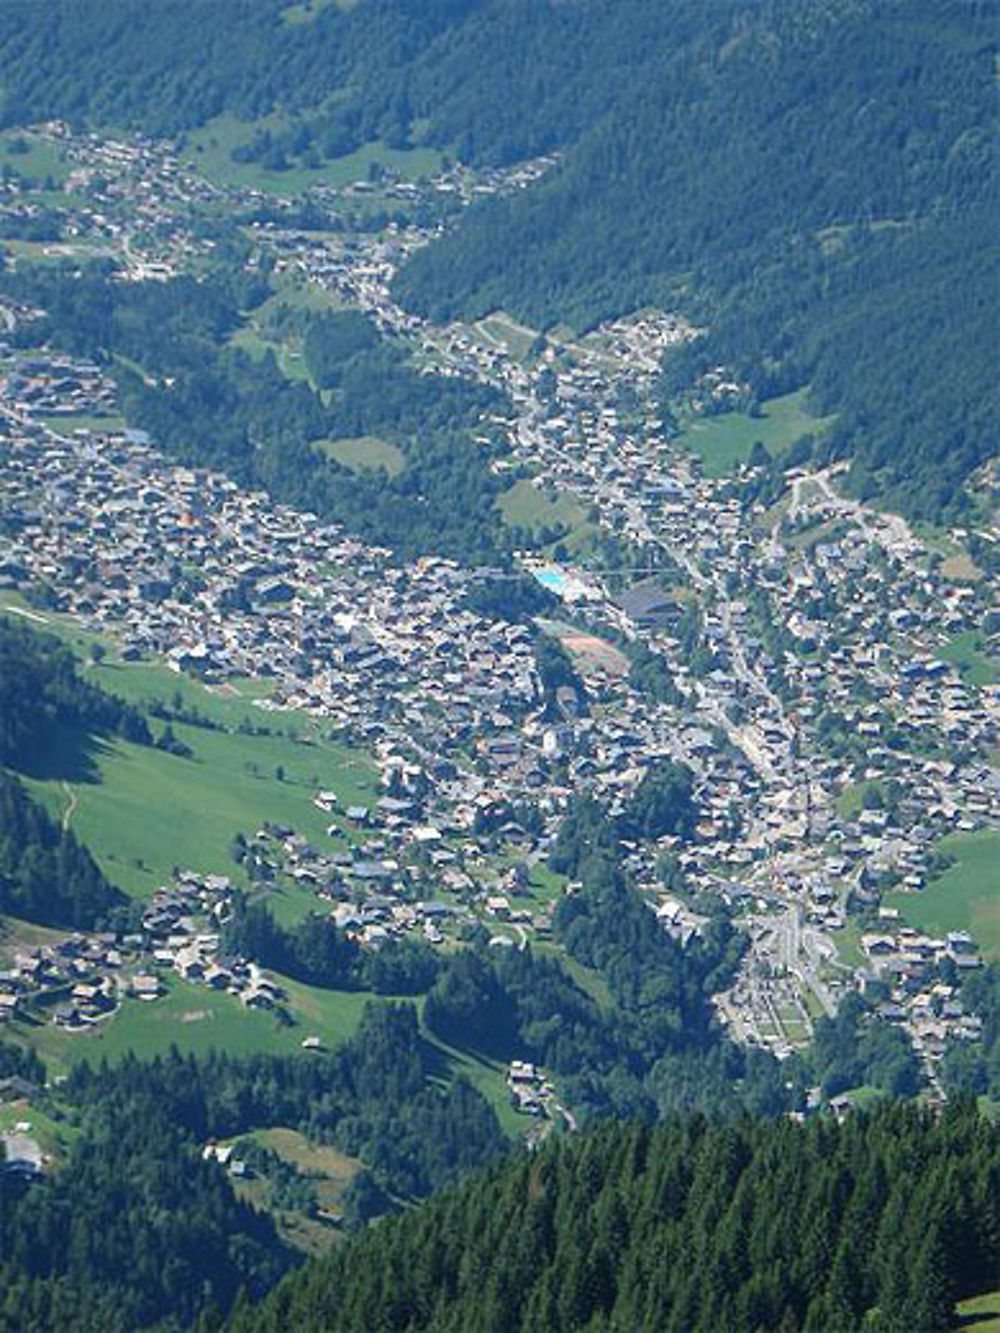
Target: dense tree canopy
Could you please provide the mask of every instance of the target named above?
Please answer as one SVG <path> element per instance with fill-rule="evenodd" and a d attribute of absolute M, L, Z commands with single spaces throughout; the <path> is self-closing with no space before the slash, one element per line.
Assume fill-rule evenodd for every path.
<path fill-rule="evenodd" d="M 238 895 L 220 938 L 223 950 L 255 961 L 313 986 L 343 989 L 367 989 L 396 996 L 425 993 L 433 983 L 438 969 L 437 956 L 430 946 L 416 939 L 387 940 L 377 949 L 364 950 L 340 930 L 329 916 L 313 911 L 292 928 L 279 927 L 264 902 L 248 902 Z"/>
<path fill-rule="evenodd" d="M 298 1128 L 317 1141 L 334 1143 L 366 1164 L 345 1201 L 351 1217 L 359 1220 L 418 1198 L 491 1161 L 510 1147 L 484 1099 L 462 1078 L 441 1087 L 443 1066 L 421 1037 L 411 1007 L 382 1005 L 368 1008 L 356 1037 L 335 1052 L 290 1057 L 210 1055 L 201 1059 L 171 1054 L 145 1062 L 130 1055 L 115 1066 L 77 1064 L 47 1105 L 52 1116 L 68 1125 L 65 1159 L 58 1169 L 28 1188 L 0 1170 L 0 1330 L 4 1333 L 131 1333 L 148 1327 L 173 1333 L 228 1309 L 240 1290 L 259 1298 L 297 1258 L 278 1237 L 272 1219 L 237 1198 L 222 1166 L 202 1159 L 202 1145 L 276 1125 Z M 37 1062 L 0 1045 L 0 1074 L 42 1079 Z"/>
<path fill-rule="evenodd" d="M 457 1333 L 473 1328 L 573 1333 L 584 1328 L 676 1333 L 837 1332 L 950 1333 L 955 1298 L 993 1285 L 1000 1209 L 995 1182 L 1000 1163 L 1000 1135 L 967 1104 L 935 1116 L 903 1106 L 851 1119 L 841 1127 L 827 1120 L 719 1127 L 697 1119 L 651 1130 L 609 1125 L 492 1172 L 438 1198 L 413 1215 L 390 1221 L 290 1278 L 257 1310 L 244 1308 L 229 1322 L 230 1333 L 272 1333 L 305 1329 Z"/>

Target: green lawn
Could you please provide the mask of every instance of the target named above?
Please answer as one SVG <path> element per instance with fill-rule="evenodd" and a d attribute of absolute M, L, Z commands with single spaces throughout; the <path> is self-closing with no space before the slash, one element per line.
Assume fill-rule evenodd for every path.
<path fill-rule="evenodd" d="M 267 889 L 262 899 L 279 925 L 287 928 L 297 924 L 310 914 L 323 909 L 323 902 L 312 890 L 290 883 Z"/>
<path fill-rule="evenodd" d="M 0 162 L 14 169 L 25 179 L 36 184 L 42 184 L 47 176 L 57 184 L 61 184 L 70 174 L 71 167 L 62 149 L 57 145 L 37 135 L 17 130 L 9 130 L 0 134 Z M 27 152 L 16 152 L 12 146 L 16 143 L 24 143 L 27 147 Z"/>
<path fill-rule="evenodd" d="M 537 339 L 537 331 L 520 324 L 505 312 L 500 310 L 482 319 L 473 327 L 480 332 L 487 343 L 504 347 L 509 355 L 518 360 L 524 360 Z"/>
<path fill-rule="evenodd" d="M 359 1160 L 340 1151 L 331 1145 L 314 1143 L 298 1131 L 285 1128 L 273 1128 L 255 1131 L 241 1137 L 248 1138 L 265 1146 L 305 1175 L 320 1175 L 334 1180 L 349 1181 L 362 1166 Z"/>
<path fill-rule="evenodd" d="M 353 1036 L 369 1003 L 381 1003 L 392 997 L 377 998 L 369 992 L 339 991 L 314 987 L 280 976 L 279 982 L 287 994 L 289 1006 L 297 1017 L 300 1026 L 293 1031 L 294 1045 L 297 1050 L 304 1038 L 314 1035 L 319 1037 L 327 1049 L 332 1049 Z"/>
<path fill-rule="evenodd" d="M 70 257 L 92 259 L 103 257 L 114 256 L 115 252 L 109 246 L 97 242 L 75 241 L 38 241 L 14 239 L 4 239 L 2 244 L 14 258 L 31 263 L 48 264 L 60 264 Z"/>
<path fill-rule="evenodd" d="M 370 166 L 376 163 L 412 180 L 439 171 L 443 153 L 432 148 L 394 149 L 378 141 L 366 144 L 350 154 L 312 169 L 296 166 L 284 171 L 267 170 L 260 162 L 235 162 L 231 156 L 233 149 L 251 142 L 258 130 L 282 131 L 288 122 L 280 113 L 252 122 L 243 121 L 226 112 L 188 135 L 183 159 L 209 180 L 221 186 L 255 189 L 286 197 L 298 194 L 314 185 L 341 186 L 367 179 Z"/>
<path fill-rule="evenodd" d="M 67 415 L 59 414 L 39 418 L 45 425 L 59 433 L 68 434 L 77 429 L 85 429 L 98 433 L 119 433 L 124 430 L 127 424 L 124 417 L 119 414 L 96 415 L 80 414 Z"/>
<path fill-rule="evenodd" d="M 868 1085 L 861 1085 L 855 1088 L 847 1090 L 843 1095 L 849 1098 L 853 1106 L 857 1109 L 869 1108 L 886 1099 L 888 1094 L 878 1088 Z"/>
<path fill-rule="evenodd" d="M 951 834 L 942 839 L 939 848 L 957 858 L 957 863 L 917 895 L 899 892 L 889 895 L 886 903 L 898 908 L 903 916 L 916 927 L 937 934 L 942 934 L 950 930 L 969 930 L 978 942 L 985 958 L 1000 958 L 1000 832 L 981 831 L 973 834 Z"/>
<path fill-rule="evenodd" d="M 63 813 L 75 796 L 70 827 L 95 855 L 107 875 L 128 892 L 144 898 L 169 879 L 174 866 L 215 873 L 236 873 L 229 850 L 235 832 L 252 833 L 266 820 L 288 824 L 314 841 L 325 843 L 329 817 L 310 803 L 318 788 L 336 791 L 342 805 L 371 803 L 374 796 L 373 772 L 367 760 L 328 742 L 307 745 L 283 736 L 244 736 L 173 723 L 174 734 L 192 748 L 193 757 L 184 758 L 117 739 L 95 742 L 91 753 L 100 781 L 31 780 L 31 786 L 49 807 Z"/>
<path fill-rule="evenodd" d="M 141 706 L 157 700 L 174 707 L 178 697 L 183 708 L 192 709 L 226 726 L 234 727 L 246 722 L 255 726 L 297 734 L 309 734 L 313 729 L 307 717 L 290 710 L 266 712 L 254 706 L 254 700 L 270 697 L 273 685 L 265 680 L 231 681 L 224 684 L 207 686 L 156 661 L 125 663 L 109 658 L 86 669 L 86 678 L 106 691 Z M 77 631 L 80 650 L 90 652 L 85 631 Z"/>
<path fill-rule="evenodd" d="M 549 905 L 554 905 L 564 897 L 567 877 L 551 870 L 545 862 L 540 861 L 533 864 L 530 868 L 528 887 L 531 896 Z"/>
<path fill-rule="evenodd" d="M 361 1167 L 361 1162 L 328 1145 L 315 1144 L 294 1129 L 277 1127 L 244 1134 L 236 1142 L 251 1140 L 275 1153 L 311 1182 L 317 1206 L 329 1217 L 342 1217 L 344 1191 Z M 321 1253 L 339 1238 L 340 1233 L 328 1222 L 294 1209 L 275 1207 L 274 1188 L 265 1176 L 233 1182 L 237 1195 L 255 1207 L 273 1212 L 278 1229 L 286 1241 L 306 1253 Z"/>
<path fill-rule="evenodd" d="M 256 362 L 262 361 L 269 352 L 273 353 L 280 369 L 286 379 L 313 384 L 300 350 L 286 343 L 271 340 L 262 334 L 254 324 L 249 324 L 236 331 L 229 340 L 230 345 L 244 351 Z"/>
<path fill-rule="evenodd" d="M 868 960 L 861 947 L 861 938 L 862 930 L 859 924 L 854 920 L 848 918 L 843 928 L 835 932 L 832 937 L 837 948 L 841 963 L 852 969 L 867 967 Z M 807 996 L 813 993 L 808 991 Z"/>
<path fill-rule="evenodd" d="M 772 455 L 780 455 L 805 434 L 822 435 L 828 428 L 833 418 L 816 418 L 804 406 L 807 390 L 803 389 L 762 404 L 762 416 L 756 417 L 737 412 L 729 412 L 709 417 L 696 417 L 686 421 L 678 442 L 701 457 L 705 476 L 715 478 L 727 475 L 748 458 L 756 441 L 761 441 Z"/>
<path fill-rule="evenodd" d="M 310 311 L 339 310 L 344 308 L 344 303 L 337 293 L 321 286 L 298 273 L 283 272 L 271 275 L 271 282 L 274 292 L 254 313 L 254 322 L 264 329 L 269 329 L 275 317 L 279 317 L 283 310 L 301 310 Z M 325 232 L 306 232 L 307 237 L 321 238 L 329 234 Z"/>
<path fill-rule="evenodd" d="M 964 681 L 973 685 L 980 686 L 1000 683 L 1000 657 L 989 652 L 984 636 L 976 631 L 966 631 L 956 635 L 939 652 L 939 656 L 957 667 Z"/>
<path fill-rule="evenodd" d="M 396 445 L 373 436 L 347 437 L 331 440 L 314 441 L 312 447 L 332 458 L 351 471 L 358 472 L 383 469 L 391 476 L 398 476 L 406 468 L 406 456 Z"/>
<path fill-rule="evenodd" d="M 586 525 L 586 517 L 582 508 L 572 497 L 564 493 L 552 498 L 528 479 L 524 479 L 517 482 L 499 498 L 498 503 L 503 520 L 510 527 L 519 527 L 535 531 L 543 527 L 567 527 L 573 531 Z"/>
<path fill-rule="evenodd" d="M 344 303 L 333 293 L 316 284 L 286 275 L 278 275 L 274 282 L 278 289 L 229 338 L 230 345 L 244 351 L 255 361 L 261 361 L 268 353 L 273 354 L 282 373 L 289 380 L 307 383 L 326 400 L 330 396 L 321 391 L 311 375 L 304 359 L 303 313 L 342 309 Z M 320 237 L 326 233 L 311 233 Z"/>
<path fill-rule="evenodd" d="M 154 700 L 196 711 L 233 730 L 215 730 L 174 722 L 174 734 L 192 748 L 193 758 L 186 759 L 116 739 L 86 741 L 81 752 L 44 756 L 30 785 L 51 811 L 61 816 L 72 803 L 71 827 L 93 852 L 110 878 L 128 892 L 144 897 L 169 878 L 174 865 L 209 872 L 235 874 L 228 848 L 235 832 L 252 833 L 266 820 L 288 824 L 323 845 L 330 818 L 310 803 L 318 788 L 334 790 L 342 804 L 372 804 L 376 796 L 376 771 L 368 756 L 323 739 L 314 720 L 286 710 L 267 714 L 252 706 L 252 699 L 271 688 L 266 682 L 254 681 L 207 687 L 156 662 L 123 663 L 114 660 L 114 641 L 81 629 L 72 618 L 45 613 L 45 623 L 31 623 L 66 640 L 83 661 L 83 678 L 139 706 Z M 244 721 L 275 734 L 247 735 L 234 730 Z M 91 648 L 98 643 L 108 655 L 98 666 L 90 661 Z M 97 781 L 80 779 L 73 769 L 86 764 Z M 0 608 L 24 607 L 18 598 L 6 597 Z M 163 725 L 153 720 L 154 735 Z"/>
<path fill-rule="evenodd" d="M 956 1324 L 956 1333 L 960 1330 L 966 1330 L 970 1333 L 1000 1333 L 1000 1290 L 970 1298 L 959 1302 L 956 1308 L 959 1319 Z"/>
<path fill-rule="evenodd" d="M 849 819 L 858 815 L 864 807 L 864 797 L 867 789 L 877 789 L 884 796 L 881 786 L 878 782 L 864 782 L 850 783 L 840 794 L 835 801 L 836 810 L 841 817 Z"/>

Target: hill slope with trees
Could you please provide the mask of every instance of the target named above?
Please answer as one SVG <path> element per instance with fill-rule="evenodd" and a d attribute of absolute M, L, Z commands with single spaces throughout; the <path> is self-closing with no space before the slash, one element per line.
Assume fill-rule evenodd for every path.
<path fill-rule="evenodd" d="M 776 2 L 760 7 L 709 7 L 690 41 L 663 34 L 634 82 L 624 81 L 610 111 L 586 128 L 562 162 L 531 191 L 476 207 L 445 240 L 416 254 L 396 282 L 399 298 L 431 317 L 478 316 L 501 306 L 536 327 L 565 322 L 579 328 L 649 303 L 680 310 L 708 331 L 671 388 L 722 360 L 763 398 L 811 383 L 817 413 L 839 413 L 831 448 L 855 456 L 854 482 L 861 494 L 883 493 L 910 513 L 937 518 L 960 507 L 959 486 L 976 466 L 997 451 L 995 378 L 990 365 L 996 337 L 996 139 L 990 27 L 997 31 L 994 7 L 873 0 L 837 5 Z"/>
<path fill-rule="evenodd" d="M 810 384 L 816 412 L 839 417 L 825 448 L 854 457 L 853 485 L 862 496 L 880 494 L 910 514 L 939 520 L 961 515 L 964 480 L 997 449 L 996 339 L 997 195 L 994 57 L 999 18 L 996 0 L 727 0 L 577 0 L 572 6 L 528 0 L 440 0 L 415 7 L 398 0 L 318 7 L 308 22 L 289 23 L 281 0 L 186 0 L 153 10 L 138 0 L 99 5 L 10 3 L 0 15 L 0 55 L 5 73 L 0 123 L 21 124 L 51 116 L 175 135 L 225 112 L 269 125 L 238 151 L 278 171 L 343 155 L 377 140 L 396 148 L 433 144 L 475 165 L 501 164 L 551 151 L 562 159 L 533 189 L 475 205 L 445 239 L 415 254 L 396 280 L 400 300 L 434 319 L 477 316 L 501 307 L 532 325 L 584 327 L 652 303 L 683 312 L 708 331 L 694 355 L 668 367 L 667 382 L 683 384 L 707 366 L 725 362 L 762 398 Z"/>
<path fill-rule="evenodd" d="M 229 1321 L 229 1333 L 346 1333 L 372 1330 L 447 1333 L 469 1330 L 654 1330 L 658 1333 L 859 1332 L 949 1333 L 956 1297 L 993 1285 L 1000 1209 L 1000 1135 L 967 1104 L 951 1108 L 938 1120 L 912 1107 L 891 1108 L 838 1125 L 830 1120 L 718 1127 L 697 1119 L 654 1129 L 610 1125 L 502 1167 L 430 1202 L 415 1213 L 387 1222 L 289 1279 L 258 1309 L 243 1308 Z"/>

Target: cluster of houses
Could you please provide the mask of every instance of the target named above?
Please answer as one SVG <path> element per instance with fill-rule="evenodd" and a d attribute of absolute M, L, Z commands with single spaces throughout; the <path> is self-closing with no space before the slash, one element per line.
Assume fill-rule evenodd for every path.
<path fill-rule="evenodd" d="M 54 943 L 16 949 L 0 976 L 0 1023 L 14 1022 L 27 1016 L 47 1016 L 52 1023 L 68 1031 L 82 1031 L 99 1024 L 116 1012 L 124 998 L 153 1003 L 167 995 L 169 974 L 238 999 L 245 1008 L 274 1009 L 285 998 L 281 987 L 252 961 L 221 955 L 218 924 L 229 916 L 232 890 L 228 877 L 179 871 L 173 884 L 156 890 L 136 929 L 128 933 L 73 933 Z"/>
<path fill-rule="evenodd" d="M 923 890 L 942 833 L 1000 826 L 1000 691 L 966 682 L 946 657 L 955 635 L 977 632 L 998 599 L 996 580 L 949 578 L 903 523 L 838 497 L 825 474 L 796 477 L 786 514 L 746 502 L 731 482 L 704 477 L 698 461 L 666 439 L 654 389 L 662 353 L 698 334 L 679 317 L 648 312 L 520 357 L 481 326 L 434 326 L 395 305 L 388 285 L 401 260 L 434 232 L 391 224 L 384 233 L 315 235 L 262 223 L 253 234 L 277 266 L 366 310 L 380 327 L 409 337 L 426 364 L 502 386 L 512 403 L 509 467 L 527 467 L 547 490 L 572 496 L 617 539 L 635 571 L 577 570 L 525 562 L 600 634 L 602 624 L 657 653 L 677 692 L 669 703 L 649 696 L 606 658 L 581 662 L 585 699 L 566 689 L 545 709 L 529 628 L 475 615 L 465 604 L 475 574 L 441 558 L 399 563 L 310 514 L 286 509 L 213 473 L 169 466 L 141 434 L 53 433 L 35 417 L 106 404 L 107 387 L 90 367 L 56 361 L 15 367 L 0 387 L 0 414 L 11 445 L 0 459 L 0 481 L 13 522 L 0 549 L 0 587 L 45 588 L 49 604 L 118 639 L 124 659 L 153 654 L 213 685 L 244 675 L 271 681 L 272 697 L 258 706 L 301 709 L 377 757 L 386 793 L 377 805 L 339 811 L 334 793 L 319 793 L 336 848 L 314 849 L 290 831 L 282 846 L 282 872 L 328 901 L 337 921 L 369 947 L 413 928 L 439 944 L 454 925 L 478 919 L 510 943 L 545 933 L 549 907 L 520 903 L 521 882 L 503 880 L 487 853 L 498 846 L 527 864 L 544 853 L 572 794 L 588 790 L 619 812 L 655 758 L 680 759 L 694 771 L 700 816 L 693 844 L 628 847 L 627 863 L 667 929 L 688 940 L 699 919 L 659 884 L 658 856 L 673 851 L 690 891 L 730 895 L 752 924 L 791 907 L 810 929 L 790 936 L 800 976 L 824 1006 L 858 979 L 831 961 L 849 909 L 875 910 L 886 887 Z M 256 979 L 221 966 L 210 931 L 176 929 L 190 914 L 183 902 L 162 899 L 161 962 L 192 978 L 267 1000 Z M 138 143 L 115 179 L 151 172 L 162 208 L 189 188 L 163 148 Z M 520 187 L 549 164 L 543 161 L 477 183 L 460 171 L 419 187 L 473 193 Z M 699 386 L 706 407 L 717 411 L 743 392 L 720 367 Z M 92 172 L 113 166 L 125 148 L 71 139 Z M 768 978 L 755 977 L 736 1005 L 775 1007 Z M 687 605 L 699 608 L 699 655 L 679 630 Z M 844 797 L 863 786 L 882 795 L 858 811 Z M 541 821 L 525 829 L 509 810 L 526 801 Z M 670 580 L 647 576 L 667 558 Z"/>
<path fill-rule="evenodd" d="M 860 943 L 869 966 L 858 975 L 862 989 L 873 980 L 889 985 L 889 997 L 878 1004 L 876 1011 L 879 1019 L 903 1027 L 922 1063 L 932 1087 L 936 1086 L 936 1067 L 950 1041 L 974 1042 L 982 1039 L 983 1017 L 968 1011 L 959 995 L 962 976 L 984 965 L 976 942 L 968 931 L 949 931 L 942 937 L 931 937 L 901 923 L 897 909 L 882 908 L 878 915 L 879 930 L 862 934 Z"/>
<path fill-rule="evenodd" d="M 116 402 L 114 387 L 91 362 L 62 355 L 22 355 L 16 359 L 4 382 L 4 401 L 24 420 L 52 418 L 57 423 L 60 417 L 67 418 L 87 414 L 98 416 L 114 413 Z"/>
<path fill-rule="evenodd" d="M 517 1112 L 537 1117 L 551 1116 L 555 1098 L 555 1091 L 540 1068 L 528 1061 L 515 1060 L 510 1063 L 506 1080 L 511 1103 Z"/>
<path fill-rule="evenodd" d="M 13 1022 L 32 1012 L 46 1011 L 56 1025 L 71 1031 L 82 1030 L 103 1020 L 116 1011 L 122 998 L 130 995 L 142 999 L 156 999 L 163 993 L 163 986 L 151 969 L 151 960 L 141 936 L 122 940 L 113 933 L 73 934 L 54 943 L 16 949 L 0 976 L 0 1025 Z"/>
<path fill-rule="evenodd" d="M 217 201 L 220 192 L 197 174 L 184 168 L 165 143 L 138 136 L 115 140 L 92 133 L 79 133 L 60 120 L 28 128 L 21 136 L 28 148 L 38 147 L 59 160 L 58 179 L 49 180 L 52 189 L 62 191 L 55 214 L 59 220 L 59 237 L 42 247 L 47 257 L 115 257 L 125 281 L 163 281 L 182 271 L 214 245 L 193 222 L 198 210 Z M 30 218 L 38 209 L 33 190 L 15 175 L 0 187 L 0 214 Z M 17 171 L 18 157 L 7 157 Z"/>

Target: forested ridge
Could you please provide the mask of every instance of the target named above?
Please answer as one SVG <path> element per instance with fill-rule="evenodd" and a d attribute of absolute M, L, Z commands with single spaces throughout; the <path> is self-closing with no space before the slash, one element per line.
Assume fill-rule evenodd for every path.
<path fill-rule="evenodd" d="M 237 1198 L 221 1166 L 202 1157 L 203 1144 L 275 1125 L 294 1127 L 362 1158 L 366 1167 L 353 1180 L 344 1201 L 349 1225 L 359 1225 L 376 1213 L 422 1197 L 511 1149 L 491 1110 L 475 1090 L 461 1079 L 439 1087 L 441 1063 L 420 1036 L 412 1007 L 371 1006 L 355 1038 L 331 1054 L 233 1057 L 219 1051 L 199 1060 L 176 1053 L 144 1062 L 131 1055 L 116 1066 L 79 1064 L 41 1103 L 65 1127 L 69 1145 L 60 1167 L 32 1187 L 0 1171 L 0 1329 L 5 1333 L 133 1333 L 137 1329 L 180 1330 L 203 1316 L 212 1328 L 240 1292 L 259 1298 L 300 1258 L 279 1239 L 272 1219 Z M 38 1062 L 0 1044 L 0 1074 L 17 1073 L 42 1080 Z"/>
<path fill-rule="evenodd" d="M 673 1122 L 654 1131 L 610 1124 L 507 1165 L 434 1199 L 415 1214 L 388 1221 L 285 1282 L 258 1310 L 243 1308 L 229 1321 L 229 1333 L 393 1330 L 434 1333 L 605 1330 L 659 1333 L 861 1333 L 950 1333 L 956 1296 L 993 1286 L 1000 1214 L 1000 1133 L 967 1104 L 951 1107 L 938 1119 L 913 1107 L 895 1107 L 835 1122 L 714 1125 L 701 1119 Z"/>
<path fill-rule="evenodd" d="M 400 299 L 434 318 L 480 315 L 501 306 L 538 327 L 564 321 L 579 327 L 648 303 L 681 310 L 709 332 L 683 366 L 689 377 L 721 360 L 764 397 L 811 383 L 815 408 L 839 414 L 830 448 L 855 455 L 854 486 L 867 497 L 879 491 L 910 513 L 939 518 L 961 506 L 958 487 L 977 465 L 998 450 L 996 385 L 991 364 L 997 336 L 996 159 L 992 45 L 997 21 L 993 6 L 866 0 L 852 5 L 776 3 L 732 14 L 709 8 L 691 42 L 662 37 L 636 81 L 624 81 L 612 110 L 587 128 L 561 163 L 531 191 L 477 206 L 444 241 L 415 255 L 396 281 Z"/>
<path fill-rule="evenodd" d="M 816 410 L 838 416 L 826 450 L 854 456 L 853 486 L 923 518 L 956 518 L 965 506 L 961 484 L 996 450 L 997 175 L 994 58 L 998 20 L 996 0 L 781 0 L 751 6 L 743 0 L 580 0 L 571 6 L 527 0 L 443 0 L 414 7 L 397 0 L 320 7 L 307 23 L 288 23 L 281 2 L 187 0 L 152 12 L 138 0 L 38 6 L 14 1 L 0 13 L 0 54 L 5 72 L 2 117 L 13 124 L 61 114 L 74 121 L 177 134 L 227 111 L 249 120 L 276 112 L 280 119 L 239 150 L 277 169 L 340 156 L 377 139 L 396 147 L 433 143 L 478 166 L 558 151 L 562 160 L 530 190 L 477 204 L 444 239 L 416 253 L 397 278 L 396 291 L 403 303 L 437 319 L 478 316 L 501 306 L 537 328 L 568 323 L 578 329 L 652 303 L 683 312 L 708 331 L 684 372 L 724 362 L 761 398 L 810 384 Z M 231 366 L 234 389 L 247 395 L 246 375 Z M 186 413 L 206 405 L 188 395 Z"/>

